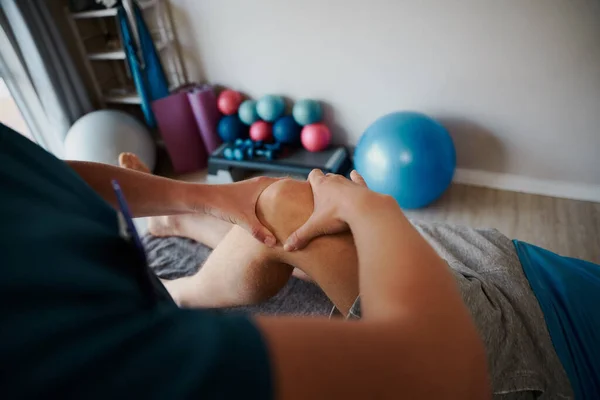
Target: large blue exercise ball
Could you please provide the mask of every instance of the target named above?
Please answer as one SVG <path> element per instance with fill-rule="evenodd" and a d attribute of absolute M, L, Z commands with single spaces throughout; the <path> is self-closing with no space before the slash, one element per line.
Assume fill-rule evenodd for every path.
<path fill-rule="evenodd" d="M 240 106 L 238 112 L 239 117 L 242 122 L 247 125 L 251 125 L 255 122 L 259 120 L 259 117 L 256 111 L 256 100 L 245 100 Z"/>
<path fill-rule="evenodd" d="M 440 197 L 451 183 L 456 165 L 456 155 L 453 141 L 445 128 L 435 120 L 423 114 L 414 112 L 396 112 L 381 117 L 368 127 L 357 144 L 354 156 L 355 168 L 364 178 L 369 188 L 377 192 L 393 196 L 402 208 L 409 209 L 424 207 Z"/>
<path fill-rule="evenodd" d="M 281 96 L 271 95 L 266 95 L 261 98 L 257 101 L 256 108 L 257 113 L 261 119 L 269 122 L 273 122 L 283 115 L 285 108 L 285 102 Z"/>
<path fill-rule="evenodd" d="M 273 136 L 276 141 L 284 144 L 295 145 L 300 145 L 301 130 L 301 126 L 297 124 L 293 117 L 288 115 L 280 118 L 273 125 Z"/>
<path fill-rule="evenodd" d="M 221 139 L 225 142 L 234 142 L 236 139 L 245 138 L 248 136 L 248 127 L 242 122 L 237 114 L 223 116 L 219 122 L 217 127 L 217 131 Z"/>
<path fill-rule="evenodd" d="M 65 150 L 65 158 L 71 160 L 98 162 L 118 166 L 118 155 L 123 152 L 129 152 L 134 154 L 152 170 L 154 169 L 156 160 L 156 147 L 151 135 L 147 128 L 132 116 L 124 112 L 113 110 L 100 110 L 86 114 L 75 122 L 69 130 L 64 142 Z"/>
<path fill-rule="evenodd" d="M 318 101 L 310 99 L 302 99 L 297 101 L 294 105 L 292 110 L 292 114 L 296 122 L 300 125 L 304 126 L 315 123 L 320 122 L 322 118 L 322 110 L 321 106 Z"/>

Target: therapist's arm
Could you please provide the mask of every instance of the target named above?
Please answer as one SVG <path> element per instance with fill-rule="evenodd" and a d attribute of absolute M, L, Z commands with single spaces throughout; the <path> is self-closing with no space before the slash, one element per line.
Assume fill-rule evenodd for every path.
<path fill-rule="evenodd" d="M 192 198 L 202 197 L 203 185 L 195 185 L 133 170 L 100 163 L 77 161 L 66 161 L 69 166 L 100 196 L 114 207 L 118 208 L 117 200 L 111 184 L 112 179 L 117 180 L 123 191 L 132 213 L 136 217 L 189 213 L 194 212 Z"/>
<path fill-rule="evenodd" d="M 256 202 L 262 191 L 277 179 L 261 177 L 226 185 L 209 185 L 183 182 L 133 170 L 100 163 L 77 161 L 65 161 L 97 194 L 114 207 L 118 207 L 117 200 L 111 183 L 113 179 L 118 181 L 134 217 L 195 213 L 208 214 L 232 223 L 239 225 L 251 233 L 258 240 L 270 246 L 275 245 L 275 240 L 270 231 L 260 223 L 255 213 Z"/>
<path fill-rule="evenodd" d="M 411 225 L 393 199 L 363 189 L 331 181 L 340 178 L 311 175 L 311 185 L 315 194 L 315 217 L 308 220 L 322 231 L 339 230 L 342 223 L 348 225 L 354 237 L 359 260 L 359 284 L 361 295 L 362 320 L 353 322 L 314 319 L 258 317 L 257 322 L 265 337 L 270 353 L 277 398 L 290 399 L 376 398 L 381 399 L 489 399 L 491 395 L 487 375 L 487 362 L 484 348 L 450 271 L 445 263 Z"/>

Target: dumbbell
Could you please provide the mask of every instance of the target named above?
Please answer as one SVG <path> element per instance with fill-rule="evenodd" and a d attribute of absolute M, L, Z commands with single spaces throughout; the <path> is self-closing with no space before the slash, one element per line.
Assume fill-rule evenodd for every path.
<path fill-rule="evenodd" d="M 238 161 L 241 161 L 245 159 L 245 152 L 243 148 L 238 148 L 240 147 L 233 149 L 233 158 Z"/>
<path fill-rule="evenodd" d="M 252 158 L 254 148 L 259 144 L 254 142 L 250 139 L 241 139 L 239 138 L 234 141 L 234 148 L 226 149 L 223 154 L 226 159 L 230 160 L 234 160 L 241 161 L 248 158 Z"/>
<path fill-rule="evenodd" d="M 251 147 L 255 146 L 255 142 L 250 139 L 245 139 L 237 138 L 234 143 L 234 147 Z"/>
<path fill-rule="evenodd" d="M 266 144 L 261 147 L 263 148 L 255 149 L 254 154 L 256 156 L 261 156 L 266 158 L 269 160 L 274 160 L 279 154 L 281 150 L 281 143 L 276 143 L 272 144 Z"/>
<path fill-rule="evenodd" d="M 238 148 L 243 152 L 245 160 L 246 159 L 252 160 L 256 155 L 256 151 L 262 149 L 265 145 L 263 141 L 252 141 L 248 139 L 246 141 L 237 143 L 239 144 Z"/>
<path fill-rule="evenodd" d="M 278 155 L 282 147 L 281 143 L 267 144 L 261 141 L 255 142 L 250 139 L 236 139 L 233 148 L 227 147 L 223 152 L 224 159 L 241 161 L 247 159 L 251 160 L 258 156 L 267 158 L 269 160 L 274 160 Z"/>
<path fill-rule="evenodd" d="M 256 144 L 250 139 L 243 140 L 239 138 L 234 141 L 233 147 L 228 147 L 223 150 L 223 157 L 228 160 L 236 160 L 240 161 L 245 158 L 243 153 L 248 149 L 250 149 Z"/>
<path fill-rule="evenodd" d="M 228 160 L 234 160 L 241 161 L 247 158 L 252 158 L 247 156 L 247 154 L 252 154 L 254 151 L 252 147 L 247 147 L 245 142 L 244 144 L 239 138 L 240 142 L 236 142 L 234 147 L 228 147 L 223 150 L 223 157 Z"/>
<path fill-rule="evenodd" d="M 234 159 L 233 150 L 231 147 L 226 147 L 223 151 L 223 157 L 228 160 L 232 160 Z"/>
<path fill-rule="evenodd" d="M 271 149 L 257 149 L 254 151 L 254 155 L 259 156 L 265 157 L 269 160 L 273 160 L 276 158 L 277 154 L 276 150 Z"/>

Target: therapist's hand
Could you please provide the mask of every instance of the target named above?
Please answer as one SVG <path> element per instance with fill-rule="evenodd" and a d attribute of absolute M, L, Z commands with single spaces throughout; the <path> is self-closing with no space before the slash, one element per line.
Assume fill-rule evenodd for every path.
<path fill-rule="evenodd" d="M 374 193 L 369 191 L 363 178 L 356 171 L 352 171 L 349 180 L 340 175 L 332 174 L 324 175 L 322 171 L 315 169 L 310 173 L 308 180 L 312 188 L 314 203 L 313 213 L 306 223 L 289 236 L 284 246 L 285 251 L 292 251 L 302 249 L 313 239 L 319 236 L 343 232 L 349 229 L 344 214 L 348 204 L 355 202 L 369 193 Z"/>
<path fill-rule="evenodd" d="M 251 233 L 253 237 L 270 247 L 272 247 L 276 244 L 276 240 L 273 234 L 261 223 L 256 215 L 256 203 L 261 193 L 270 185 L 280 179 L 277 178 L 260 177 L 255 178 L 231 184 L 219 185 L 211 185 L 207 186 L 209 192 L 201 199 L 202 205 L 196 207 L 196 212 L 203 212 L 228 222 L 239 225 L 244 229 Z"/>

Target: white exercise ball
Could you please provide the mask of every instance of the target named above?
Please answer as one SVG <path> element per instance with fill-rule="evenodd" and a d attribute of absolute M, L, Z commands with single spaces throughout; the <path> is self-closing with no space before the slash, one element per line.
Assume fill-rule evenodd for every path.
<path fill-rule="evenodd" d="M 132 116 L 123 112 L 112 110 L 99 110 L 85 115 L 75 122 L 69 131 L 65 139 L 65 149 L 66 159 L 71 160 L 98 162 L 118 166 L 118 155 L 123 152 L 129 152 L 136 155 L 153 171 L 156 160 L 156 151 L 155 144 L 148 129 Z"/>

